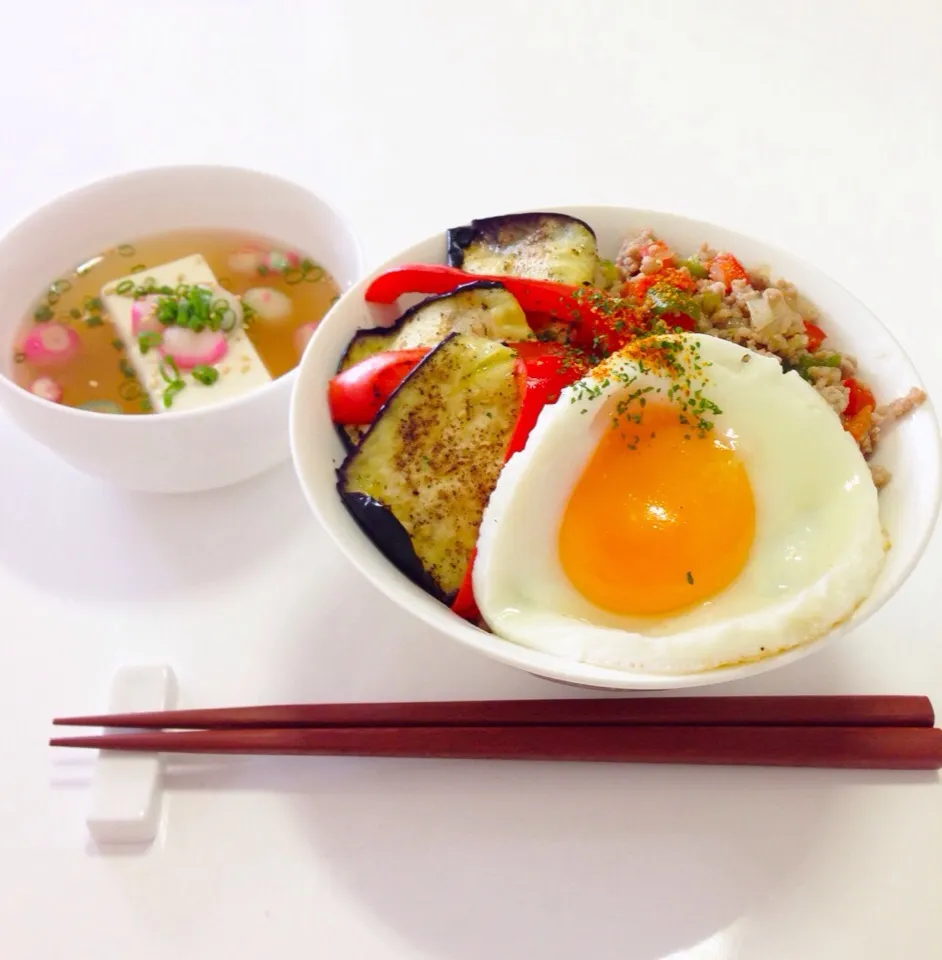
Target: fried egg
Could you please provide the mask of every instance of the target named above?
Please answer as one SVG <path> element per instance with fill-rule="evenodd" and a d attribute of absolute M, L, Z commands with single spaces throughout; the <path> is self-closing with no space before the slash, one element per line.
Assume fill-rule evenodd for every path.
<path fill-rule="evenodd" d="M 859 449 L 825 400 L 795 372 L 784 372 L 779 362 L 718 338 L 689 334 L 646 338 L 618 352 L 544 408 L 526 444 L 505 466 L 483 516 L 473 574 L 474 594 L 484 621 L 500 637 L 558 656 L 629 672 L 669 674 L 697 672 L 768 657 L 818 638 L 851 615 L 868 594 L 881 570 L 887 545 L 880 521 L 876 488 Z"/>

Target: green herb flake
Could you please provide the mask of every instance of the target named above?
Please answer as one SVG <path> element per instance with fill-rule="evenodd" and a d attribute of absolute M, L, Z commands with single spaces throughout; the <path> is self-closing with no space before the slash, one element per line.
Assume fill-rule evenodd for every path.
<path fill-rule="evenodd" d="M 207 386 L 214 384 L 219 379 L 219 373 L 217 369 L 208 365 L 198 365 L 193 367 L 191 372 L 193 377 L 199 382 Z"/>
<path fill-rule="evenodd" d="M 84 322 L 86 326 L 90 328 L 102 326 L 104 322 L 101 316 L 97 314 L 91 314 L 85 318 Z"/>
<path fill-rule="evenodd" d="M 134 246 L 130 244 L 121 244 L 116 248 L 119 255 L 123 257 L 128 257 L 133 256 L 136 251 Z"/>
<path fill-rule="evenodd" d="M 49 306 L 44 304 L 36 309 L 33 315 L 35 321 L 40 323 L 47 322 L 52 319 L 54 315 Z"/>
<path fill-rule="evenodd" d="M 690 586 L 694 584 L 694 580 L 693 575 L 691 571 L 686 571 L 686 578 L 687 582 Z"/>
<path fill-rule="evenodd" d="M 122 352 L 125 348 L 124 342 L 120 338 L 115 338 L 111 340 L 111 345 L 114 349 Z"/>
<path fill-rule="evenodd" d="M 172 405 L 174 397 L 185 388 L 184 380 L 178 379 L 169 383 L 163 392 L 162 399 L 164 407 L 169 409 Z"/>

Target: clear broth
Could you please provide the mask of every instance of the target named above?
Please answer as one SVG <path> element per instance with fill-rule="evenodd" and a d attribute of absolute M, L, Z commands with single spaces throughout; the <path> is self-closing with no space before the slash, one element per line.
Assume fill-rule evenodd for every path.
<path fill-rule="evenodd" d="M 148 396 L 127 357 L 124 344 L 106 312 L 94 309 L 101 290 L 107 283 L 135 271 L 144 279 L 144 270 L 199 253 L 204 257 L 222 287 L 241 297 L 250 288 L 269 287 L 285 293 L 292 301 L 292 315 L 280 321 L 267 323 L 253 317 L 245 320 L 245 330 L 273 380 L 294 369 L 300 358 L 297 333 L 301 327 L 318 322 L 340 294 L 335 280 L 310 257 L 315 267 L 302 276 L 300 270 L 246 274 L 230 270 L 229 256 L 249 247 L 286 251 L 284 244 L 256 234 L 226 230 L 170 231 L 106 249 L 61 277 L 52 279 L 24 320 L 14 355 L 13 380 L 27 390 L 40 377 L 52 377 L 62 390 L 61 404 L 133 414 L 152 412 Z M 20 348 L 26 335 L 41 323 L 52 321 L 70 326 L 78 336 L 82 346 L 75 357 L 56 367 L 29 363 Z M 303 258 L 306 251 L 293 251 Z"/>

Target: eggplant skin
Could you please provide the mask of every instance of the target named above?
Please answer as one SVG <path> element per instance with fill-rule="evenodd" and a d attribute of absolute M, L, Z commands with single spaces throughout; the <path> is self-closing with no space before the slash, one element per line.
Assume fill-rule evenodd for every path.
<path fill-rule="evenodd" d="M 466 332 L 506 341 L 526 340 L 534 337 L 524 313 L 516 299 L 497 281 L 473 281 L 462 285 L 447 293 L 428 297 L 406 310 L 391 326 L 361 330 L 354 335 L 339 365 L 339 373 L 379 351 L 426 347 L 433 348 L 452 332 Z M 338 428 L 346 450 L 352 449 L 366 432 L 366 426 L 348 425 Z"/>
<path fill-rule="evenodd" d="M 515 374 L 516 352 L 498 341 L 469 334 L 451 334 L 427 355 L 389 398 L 361 440 L 337 471 L 337 487 L 342 501 L 379 550 L 404 573 L 438 599 L 450 604 L 461 584 L 475 546 L 483 512 L 503 466 L 506 449 L 520 412 L 520 389 Z M 403 532 L 415 557 L 403 546 Z M 366 502 L 371 500 L 369 517 L 364 520 Z"/>
<path fill-rule="evenodd" d="M 421 588 L 443 602 L 448 602 L 448 598 L 440 591 L 437 584 L 425 570 L 413 546 L 408 533 L 392 511 L 386 505 L 364 493 L 340 493 L 346 508 L 367 536 L 377 545 L 382 545 L 382 552 L 401 572 Z"/>
<path fill-rule="evenodd" d="M 564 214 L 545 212 L 534 212 L 499 216 L 474 220 L 469 224 L 449 229 L 446 235 L 446 255 L 448 265 L 468 272 L 495 275 L 512 275 L 551 280 L 575 285 L 594 282 L 597 274 L 598 256 L 596 236 L 591 227 L 583 221 Z"/>
<path fill-rule="evenodd" d="M 376 352 L 423 347 L 434 347 L 448 335 L 455 332 L 471 333 L 499 340 L 524 340 L 533 336 L 521 306 L 499 281 L 471 281 L 443 294 L 432 295 L 404 311 L 391 326 L 362 329 L 354 335 L 339 365 L 339 373 Z"/>

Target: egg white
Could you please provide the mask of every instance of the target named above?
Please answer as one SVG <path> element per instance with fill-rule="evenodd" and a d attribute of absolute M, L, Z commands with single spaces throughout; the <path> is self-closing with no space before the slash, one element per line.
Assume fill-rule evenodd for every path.
<path fill-rule="evenodd" d="M 858 447 L 824 399 L 795 372 L 784 373 L 778 361 L 711 336 L 681 334 L 685 352 L 694 349 L 703 368 L 703 393 L 724 411 L 712 417 L 716 434 L 729 440 L 746 468 L 756 504 L 755 538 L 746 565 L 735 581 L 711 599 L 675 614 L 657 617 L 624 617 L 598 608 L 574 590 L 558 559 L 557 533 L 569 496 L 611 419 L 612 406 L 626 389 L 620 380 L 597 372 L 564 391 L 557 403 L 544 408 L 523 450 L 512 457 L 502 472 L 483 516 L 473 574 L 474 593 L 482 616 L 495 634 L 526 646 L 593 665 L 646 674 L 683 674 L 763 658 L 814 640 L 851 615 L 869 593 L 883 565 L 886 545 L 879 517 L 877 491 Z M 664 397 L 671 381 L 620 356 L 620 369 L 637 378 L 630 390 L 652 385 Z M 598 395 L 586 400 L 586 384 Z"/>

